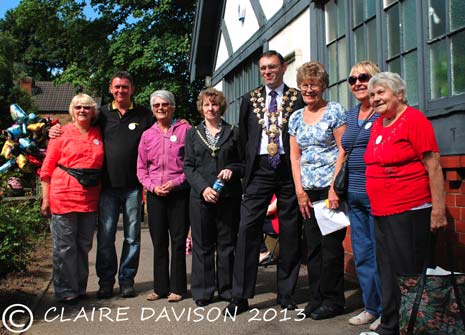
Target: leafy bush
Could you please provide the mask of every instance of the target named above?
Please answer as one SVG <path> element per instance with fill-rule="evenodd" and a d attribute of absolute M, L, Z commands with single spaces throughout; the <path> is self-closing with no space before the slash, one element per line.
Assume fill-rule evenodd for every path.
<path fill-rule="evenodd" d="M 29 261 L 29 252 L 31 251 L 32 243 L 39 238 L 44 235 L 47 230 L 48 220 L 40 216 L 40 202 L 34 199 L 32 200 L 8 201 L 0 201 L 0 277 L 10 272 L 24 270 Z"/>

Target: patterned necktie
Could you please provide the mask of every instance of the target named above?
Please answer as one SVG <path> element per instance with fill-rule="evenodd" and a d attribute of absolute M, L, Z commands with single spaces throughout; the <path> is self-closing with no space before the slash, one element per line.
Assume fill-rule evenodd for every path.
<path fill-rule="evenodd" d="M 277 102 L 276 96 L 279 94 L 275 91 L 271 91 L 269 94 L 271 97 L 269 104 L 268 110 L 270 114 L 268 121 L 268 140 L 269 138 L 268 145 L 268 151 L 269 155 L 268 160 L 271 167 L 275 169 L 280 162 L 279 147 L 279 135 L 277 132 L 279 129 L 278 125 Z"/>

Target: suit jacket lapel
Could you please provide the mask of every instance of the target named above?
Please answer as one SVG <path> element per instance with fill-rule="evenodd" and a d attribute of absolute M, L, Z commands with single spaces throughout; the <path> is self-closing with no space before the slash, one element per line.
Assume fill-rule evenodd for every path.
<path fill-rule="evenodd" d="M 230 137 L 232 133 L 232 129 L 231 125 L 224 121 L 223 122 L 222 128 L 222 133 L 218 141 L 217 146 L 221 147 L 224 143 Z"/>

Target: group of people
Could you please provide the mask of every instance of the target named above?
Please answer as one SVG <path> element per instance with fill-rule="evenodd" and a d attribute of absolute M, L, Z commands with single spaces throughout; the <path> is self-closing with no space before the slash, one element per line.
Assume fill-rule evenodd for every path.
<path fill-rule="evenodd" d="M 332 318 L 344 312 L 344 229 L 325 235 L 321 234 L 313 207 L 315 201 L 328 199 L 328 207 L 335 209 L 347 200 L 356 270 L 363 296 L 364 311 L 348 320 L 353 325 L 369 324 L 374 334 L 398 334 L 398 313 L 400 301 L 397 274 L 420 272 L 431 251 L 429 233 L 446 225 L 442 172 L 439 162 L 439 151 L 431 124 L 421 112 L 407 105 L 405 83 L 398 74 L 380 71 L 372 61 L 366 61 L 353 65 L 347 81 L 358 105 L 346 112 L 340 103 L 323 99 L 330 77 L 322 64 L 314 61 L 303 64 L 297 71 L 298 90 L 283 83 L 287 65 L 278 51 L 267 51 L 259 57 L 259 68 L 263 85 L 245 94 L 240 105 L 239 128 L 229 124 L 222 118 L 226 110 L 226 99 L 219 90 L 208 88 L 200 92 L 196 106 L 203 120 L 195 127 L 174 118 L 175 99 L 171 91 L 157 90 L 149 98 L 153 114 L 130 100 L 135 87 L 128 72 L 117 72 L 109 85 L 115 101 L 98 110 L 93 99 L 80 93 L 70 104 L 71 124 L 50 130 L 51 139 L 41 174 L 43 189 L 43 214 L 51 214 L 54 245 L 54 283 L 56 298 L 73 303 L 85 293 L 88 271 L 87 255 L 92 245 L 93 229 L 97 223 L 97 274 L 99 278 L 98 298 L 111 298 L 118 268 L 114 243 L 119 209 L 123 208 L 124 242 L 118 274 L 120 292 L 123 297 L 135 297 L 134 283 L 140 251 L 140 214 L 142 186 L 147 190 L 148 222 L 154 250 L 154 286 L 146 300 L 166 298 L 170 302 L 181 301 L 187 292 L 185 242 L 190 226 L 192 237 L 192 265 L 191 294 L 197 306 L 204 307 L 212 302 L 216 290 L 220 299 L 229 302 L 223 313 L 233 315 L 246 312 L 255 293 L 263 224 L 271 198 L 277 197 L 280 251 L 277 263 L 277 305 L 288 310 L 297 309 L 294 293 L 301 263 L 301 237 L 303 228 L 306 250 L 304 258 L 308 270 L 309 300 L 302 313 L 315 320 Z M 343 198 L 335 192 L 333 182 L 345 159 L 348 163 L 348 189 Z M 82 186 L 68 170 L 77 169 L 82 174 L 103 173 L 102 185 Z"/>

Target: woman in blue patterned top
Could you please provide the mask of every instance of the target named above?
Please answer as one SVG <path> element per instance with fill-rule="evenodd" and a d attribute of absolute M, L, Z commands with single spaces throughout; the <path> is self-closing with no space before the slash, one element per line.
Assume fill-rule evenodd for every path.
<path fill-rule="evenodd" d="M 380 280 L 377 268 L 374 228 L 374 222 L 371 213 L 371 208 L 365 187 L 365 169 L 364 156 L 370 135 L 372 123 L 378 118 L 370 104 L 368 90 L 368 82 L 370 78 L 379 72 L 379 68 L 370 61 L 362 61 L 352 67 L 348 81 L 353 95 L 360 103 L 347 112 L 347 128 L 342 138 L 342 144 L 345 152 L 350 152 L 348 163 L 348 188 L 347 199 L 349 207 L 349 217 L 351 224 L 351 238 L 356 270 L 361 289 L 365 309 L 357 315 L 349 319 L 349 324 L 358 325 L 371 323 L 370 329 L 374 331 L 379 324 L 378 318 L 381 313 L 381 291 Z"/>
<path fill-rule="evenodd" d="M 340 168 L 343 158 L 341 139 L 346 127 L 345 110 L 338 102 L 326 102 L 322 97 L 329 82 L 328 74 L 322 64 L 318 62 L 308 62 L 299 67 L 297 74 L 297 82 L 307 107 L 294 112 L 289 120 L 290 148 L 290 153 L 293 177 L 300 210 L 303 218 L 304 230 L 307 246 L 307 253 L 306 257 L 310 292 L 310 299 L 304 311 L 305 316 L 317 320 L 331 318 L 340 314 L 344 311 L 345 300 L 344 295 L 344 250 L 342 245 L 346 232 L 346 228 L 323 236 L 315 218 L 312 202 L 328 199 L 330 208 L 339 208 L 339 199 L 334 190 L 332 184 L 335 174 Z"/>

